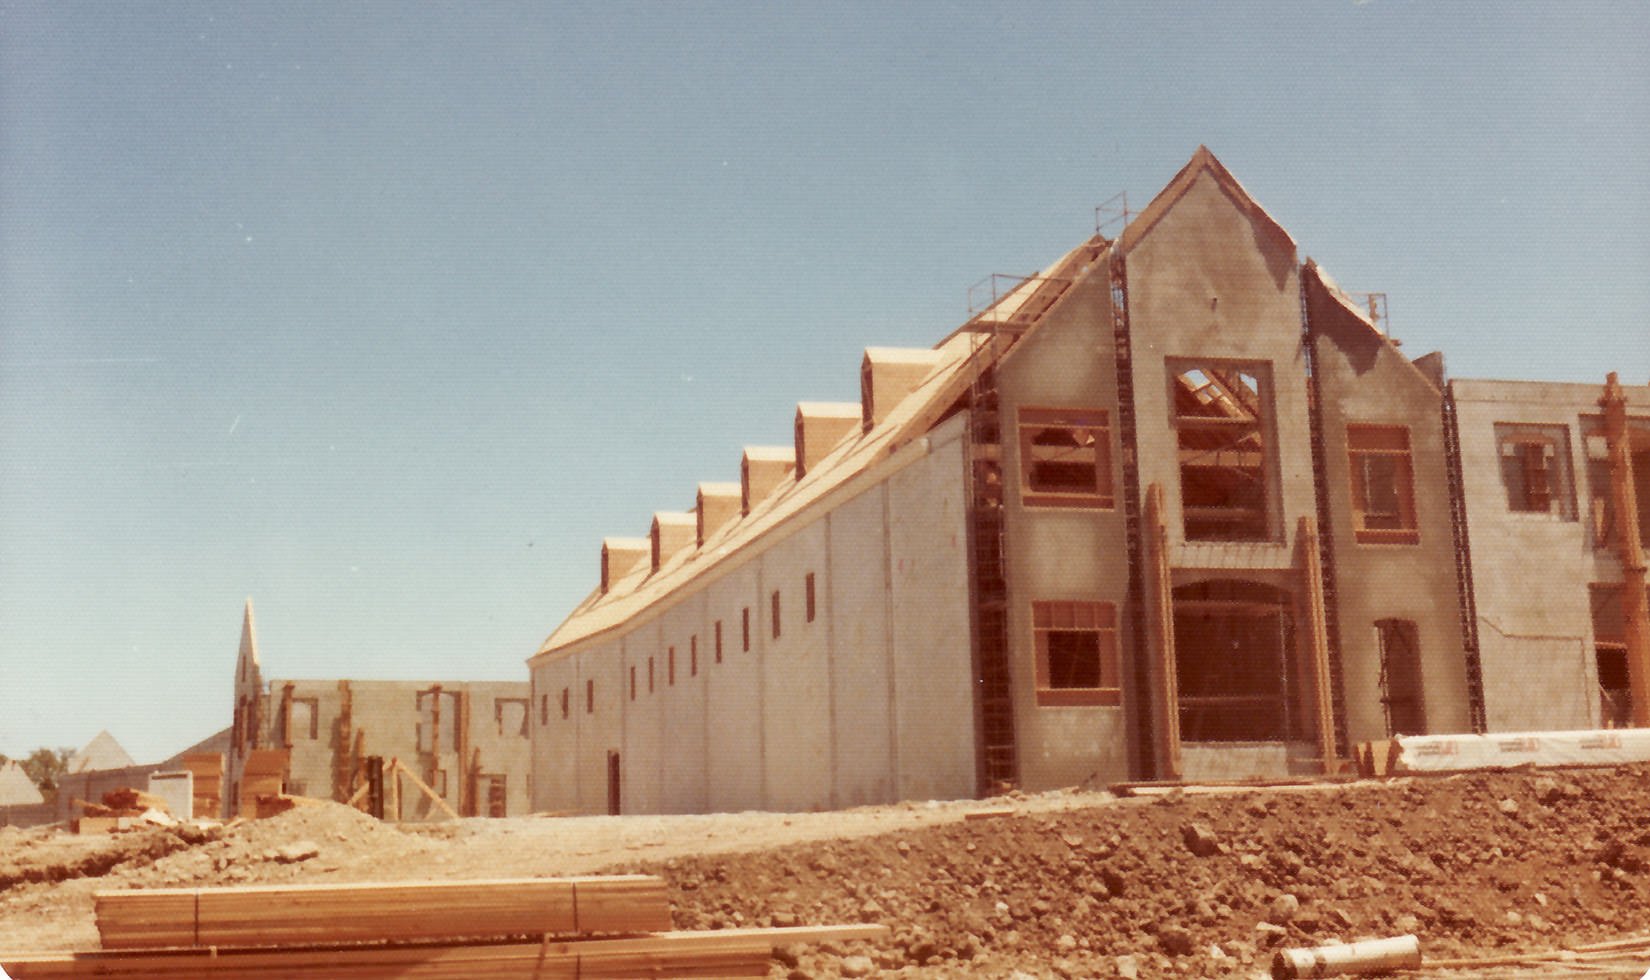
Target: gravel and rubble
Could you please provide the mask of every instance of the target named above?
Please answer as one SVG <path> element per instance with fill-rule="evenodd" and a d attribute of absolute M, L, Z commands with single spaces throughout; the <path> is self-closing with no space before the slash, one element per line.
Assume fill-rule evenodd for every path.
<path fill-rule="evenodd" d="M 1432 958 L 1558 948 L 1650 931 L 1650 765 L 1560 772 L 1493 772 L 1336 785 L 1167 794 L 1123 800 L 1092 791 L 855 809 L 838 813 L 633 817 L 521 818 L 396 827 L 336 805 L 299 808 L 269 819 L 225 827 L 155 827 L 83 837 L 43 830 L 0 829 L 0 950 L 96 948 L 91 895 L 99 889 L 287 882 L 470 878 L 618 872 L 653 872 L 667 879 L 679 929 L 865 921 L 888 923 L 892 941 L 785 948 L 777 952 L 771 976 L 796 979 L 846 976 L 1128 977 L 1264 975 L 1275 949 L 1414 932 Z M 985 810 L 1010 812 L 988 819 L 964 819 Z"/>

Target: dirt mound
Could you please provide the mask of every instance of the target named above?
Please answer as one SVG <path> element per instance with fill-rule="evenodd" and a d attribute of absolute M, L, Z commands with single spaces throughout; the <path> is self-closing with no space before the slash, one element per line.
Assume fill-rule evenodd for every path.
<path fill-rule="evenodd" d="M 921 964 L 939 973 L 1003 975 L 1030 961 L 1070 976 L 1115 975 L 1119 956 L 1131 959 L 1144 977 L 1169 972 L 1211 977 L 1252 971 L 1269 960 L 1271 948 L 1415 932 L 1431 956 L 1491 949 L 1542 949 L 1642 930 L 1650 900 L 1650 769 L 1643 766 L 1555 777 L 1500 773 L 1341 788 L 1210 796 L 1177 795 L 1070 812 L 979 821 L 754 854 L 635 866 L 669 879 L 679 928 L 703 928 L 858 920 L 887 922 L 896 932 L 891 947 L 865 951 L 884 969 Z M 803 956 L 800 973 L 836 975 L 836 963 Z"/>

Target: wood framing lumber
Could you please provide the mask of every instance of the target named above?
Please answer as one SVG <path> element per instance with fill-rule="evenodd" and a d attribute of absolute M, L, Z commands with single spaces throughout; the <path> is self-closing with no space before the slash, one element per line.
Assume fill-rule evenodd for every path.
<path fill-rule="evenodd" d="M 108 791 L 102 795 L 102 805 L 117 811 L 135 811 L 140 812 L 150 809 L 156 809 L 170 813 L 170 808 L 165 799 L 159 796 L 133 788 L 124 787 Z"/>
<path fill-rule="evenodd" d="M 0 965 L 16 980 L 40 980 L 91 976 L 138 980 L 269 980 L 297 976 L 327 977 L 331 980 L 479 980 L 486 978 L 552 978 L 717 977 L 766 975 L 775 946 L 846 939 L 883 939 L 890 933 L 887 926 L 855 924 L 765 929 L 671 932 L 616 939 L 382 946 L 310 946 L 293 948 L 157 950 L 30 954 L 9 956 Z"/>
<path fill-rule="evenodd" d="M 671 928 L 666 884 L 654 876 L 625 875 L 541 879 L 262 886 L 222 888 L 99 891 L 95 896 L 96 917 L 103 948 L 111 950 L 181 946 L 272 946 L 297 944 L 424 940 L 525 935 L 652 932 Z"/>
<path fill-rule="evenodd" d="M 406 777 L 452 819 L 459 819 L 459 815 L 445 800 L 441 795 L 437 793 L 428 785 L 397 759 L 395 763 L 395 769 Z"/>

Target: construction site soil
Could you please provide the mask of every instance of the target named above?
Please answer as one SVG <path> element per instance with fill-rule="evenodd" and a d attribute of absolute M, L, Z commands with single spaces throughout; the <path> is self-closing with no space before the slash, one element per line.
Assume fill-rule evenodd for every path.
<path fill-rule="evenodd" d="M 310 882 L 551 876 L 602 871 L 655 873 L 668 880 L 678 929 L 872 921 L 891 926 L 891 941 L 779 949 L 770 975 L 793 978 L 877 975 L 948 977 L 1266 976 L 1275 948 L 1414 933 L 1429 959 L 1557 949 L 1650 931 L 1650 765 L 1614 769 L 1492 772 L 1390 781 L 1167 793 L 1124 799 L 1100 792 L 1067 792 L 802 814 L 745 813 L 695 816 L 531 817 L 397 826 L 327 803 L 225 828 L 172 827 L 80 836 L 49 829 L 0 829 L 0 953 L 98 948 L 92 893 L 104 889 Z M 1588 975 L 1638 977 L 1650 965 L 1646 963 L 1588 968 Z M 1515 975 L 1558 975 L 1557 966 Z"/>

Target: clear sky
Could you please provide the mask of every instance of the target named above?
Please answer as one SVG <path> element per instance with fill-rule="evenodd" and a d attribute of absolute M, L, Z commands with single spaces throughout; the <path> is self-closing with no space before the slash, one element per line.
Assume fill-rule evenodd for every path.
<path fill-rule="evenodd" d="M 644 535 L 653 511 L 690 508 L 698 480 L 734 480 L 743 444 L 787 443 L 796 400 L 853 400 L 864 346 L 929 346 L 967 317 L 967 285 L 993 272 L 1032 273 L 1093 232 L 1093 207 L 1122 190 L 1140 207 L 1205 143 L 1343 286 L 1388 293 L 1393 331 L 1413 354 L 1442 348 L 1454 376 L 1650 382 L 1650 6 L 1642 3 L 816 3 L 0 3 L 0 753 L 82 744 L 106 728 L 141 761 L 156 761 L 228 724 L 242 602 L 254 598 L 265 671 L 276 676 L 526 680 L 523 661 L 595 582 L 602 535 Z"/>

